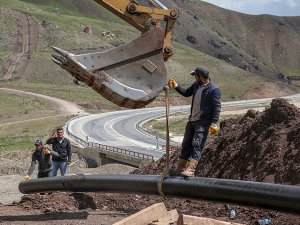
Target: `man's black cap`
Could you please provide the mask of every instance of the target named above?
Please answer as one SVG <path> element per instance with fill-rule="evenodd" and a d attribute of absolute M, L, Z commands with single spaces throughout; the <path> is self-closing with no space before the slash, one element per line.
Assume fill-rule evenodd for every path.
<path fill-rule="evenodd" d="M 42 141 L 40 140 L 36 140 L 35 143 L 35 145 L 43 145 Z"/>
<path fill-rule="evenodd" d="M 209 76 L 209 72 L 207 68 L 203 67 L 197 67 L 193 72 L 192 70 L 190 74 L 194 76 L 196 75 L 198 76 L 202 76 L 206 78 L 210 77 Z"/>

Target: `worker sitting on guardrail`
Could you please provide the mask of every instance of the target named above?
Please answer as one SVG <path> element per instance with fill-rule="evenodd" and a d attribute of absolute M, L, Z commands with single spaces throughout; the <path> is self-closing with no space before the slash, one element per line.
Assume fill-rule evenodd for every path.
<path fill-rule="evenodd" d="M 51 177 L 52 165 L 51 155 L 55 156 L 59 156 L 59 154 L 53 151 L 51 151 L 47 148 L 43 146 L 43 144 L 41 140 L 36 140 L 35 143 L 36 150 L 33 152 L 32 156 L 32 160 L 31 165 L 27 173 L 28 174 L 24 176 L 25 181 L 26 179 L 27 181 L 32 174 L 35 168 L 35 166 L 37 163 L 37 161 L 39 165 L 38 168 L 38 178 Z"/>

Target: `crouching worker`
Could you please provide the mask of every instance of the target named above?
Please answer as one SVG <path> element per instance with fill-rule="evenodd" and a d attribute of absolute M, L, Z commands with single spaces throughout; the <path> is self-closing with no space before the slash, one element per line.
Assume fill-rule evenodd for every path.
<path fill-rule="evenodd" d="M 33 153 L 32 156 L 32 160 L 31 165 L 28 171 L 26 176 L 24 176 L 24 179 L 27 180 L 29 179 L 33 172 L 38 161 L 38 178 L 51 177 L 52 165 L 51 155 L 55 156 L 59 156 L 59 154 L 58 153 L 54 151 L 50 151 L 49 149 L 44 147 L 42 141 L 40 140 L 36 140 L 35 143 L 36 149 Z"/>

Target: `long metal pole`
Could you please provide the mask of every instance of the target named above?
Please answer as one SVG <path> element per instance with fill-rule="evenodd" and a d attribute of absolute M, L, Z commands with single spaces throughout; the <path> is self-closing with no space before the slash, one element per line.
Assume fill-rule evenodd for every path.
<path fill-rule="evenodd" d="M 166 171 L 167 169 L 169 173 L 169 159 L 170 155 L 169 154 L 170 150 L 170 146 L 169 127 L 169 123 L 170 105 L 170 90 L 168 86 L 165 86 L 165 98 L 166 116 Z"/>
<path fill-rule="evenodd" d="M 291 212 L 300 214 L 300 186 L 284 185 L 246 181 L 195 177 L 191 178 L 175 177 L 165 177 L 162 187 L 164 195 L 169 196 L 207 200 L 220 202 L 235 203 L 245 205 Z M 80 175 L 34 179 L 20 182 L 19 187 L 20 192 L 26 194 L 31 193 L 59 191 L 80 192 L 102 192 L 137 193 L 158 195 L 157 183 L 160 181 L 161 176 L 151 175 Z"/>
<path fill-rule="evenodd" d="M 152 0 L 163 9 L 167 10 L 169 9 L 158 0 Z"/>

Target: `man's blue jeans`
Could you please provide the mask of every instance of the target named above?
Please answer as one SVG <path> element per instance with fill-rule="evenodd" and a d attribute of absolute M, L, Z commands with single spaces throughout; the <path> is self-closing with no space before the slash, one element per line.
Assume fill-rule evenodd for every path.
<path fill-rule="evenodd" d="M 53 167 L 52 171 L 52 175 L 53 177 L 58 175 L 57 174 L 58 169 L 60 170 L 61 174 L 61 176 L 65 176 L 67 173 L 67 161 L 52 161 Z"/>

